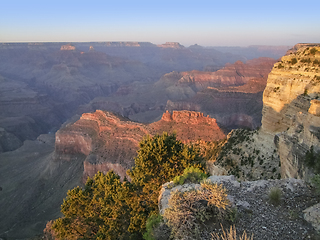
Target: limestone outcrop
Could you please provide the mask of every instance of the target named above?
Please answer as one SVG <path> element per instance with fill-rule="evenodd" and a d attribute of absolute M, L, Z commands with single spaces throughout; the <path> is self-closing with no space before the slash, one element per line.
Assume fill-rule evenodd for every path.
<path fill-rule="evenodd" d="M 313 146 L 317 153 L 320 149 L 320 143 L 319 139 L 320 131 L 319 103 L 318 99 L 320 96 L 320 45 L 311 46 L 300 44 L 294 47 L 295 51 L 291 51 L 279 61 L 269 75 L 268 83 L 264 92 L 263 99 L 264 105 L 263 109 L 262 128 L 263 133 L 274 135 L 274 141 L 280 156 L 282 177 L 308 178 L 310 169 L 306 168 L 305 161 L 305 153 Z"/>
<path fill-rule="evenodd" d="M 242 143 L 238 142 L 228 149 L 224 147 L 224 156 L 218 159 L 217 163 L 221 168 L 221 164 L 226 167 L 228 162 L 234 162 L 234 166 L 228 172 L 236 170 L 234 174 L 239 176 L 236 172 L 245 172 L 244 168 L 252 170 L 249 178 L 253 176 L 253 179 L 263 178 L 261 174 L 269 173 L 260 168 L 269 169 L 274 173 L 272 177 L 293 178 L 309 179 L 313 172 L 312 168 L 307 168 L 305 160 L 305 154 L 312 146 L 316 154 L 320 149 L 320 121 L 319 110 L 320 84 L 320 45 L 298 44 L 276 63 L 268 77 L 267 85 L 264 91 L 263 96 L 262 125 L 260 131 L 254 133 L 247 139 L 242 139 Z M 244 160 L 243 149 L 249 155 L 251 160 L 253 155 L 253 160 L 250 167 L 243 167 L 242 161 Z M 237 132 L 233 132 L 233 139 L 239 138 Z"/>
<path fill-rule="evenodd" d="M 110 170 L 114 170 L 122 177 L 126 177 L 126 170 L 132 168 L 134 163 L 134 159 L 139 143 L 145 135 L 149 135 L 162 134 L 162 132 L 176 133 L 178 139 L 186 143 L 196 141 L 199 139 L 206 141 L 218 140 L 222 139 L 226 136 L 216 123 L 216 120 L 209 117 L 204 117 L 202 113 L 187 111 L 174 111 L 172 114 L 168 112 L 164 113 L 160 121 L 149 124 L 143 124 L 129 121 L 127 118 L 107 112 L 97 110 L 96 112 L 83 114 L 80 119 L 73 123 L 71 123 L 61 129 L 56 133 L 55 154 L 57 160 L 66 161 L 72 161 L 76 159 L 82 159 L 84 162 L 84 179 L 88 176 L 92 177 L 97 171 L 106 172 Z"/>

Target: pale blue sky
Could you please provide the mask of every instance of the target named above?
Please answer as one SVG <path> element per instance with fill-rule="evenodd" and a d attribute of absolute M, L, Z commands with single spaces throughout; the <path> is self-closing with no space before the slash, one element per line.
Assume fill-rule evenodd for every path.
<path fill-rule="evenodd" d="M 299 42 L 320 42 L 320 1 L 258 1 L 230 1 L 226 0 L 216 1 L 185 1 L 175 0 L 151 1 L 115 0 L 111 1 L 91 0 L 6 0 L 0 0 L 0 42 L 9 42 L 58 41 L 68 42 L 87 41 L 146 41 L 158 44 L 170 41 L 179 42 L 186 46 L 196 43 L 203 46 L 237 46 L 260 45 L 293 45 Z"/>

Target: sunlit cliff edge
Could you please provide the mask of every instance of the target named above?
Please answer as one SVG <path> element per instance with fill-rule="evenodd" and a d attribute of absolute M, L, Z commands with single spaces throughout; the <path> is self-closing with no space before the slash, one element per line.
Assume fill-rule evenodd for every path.
<path fill-rule="evenodd" d="M 214 173 L 225 174 L 231 173 L 242 179 L 249 179 L 288 178 L 292 177 L 296 178 L 309 179 L 313 171 L 306 166 L 305 161 L 305 154 L 312 146 L 317 153 L 320 149 L 320 118 L 319 114 L 320 80 L 320 44 L 298 44 L 292 49 L 276 63 L 268 77 L 267 84 L 263 94 L 262 126 L 260 130 L 250 133 L 246 136 L 241 138 L 239 130 L 234 131 L 227 137 L 235 144 L 224 147 L 223 156 L 217 157 L 214 168 Z M 231 168 L 227 162 L 232 163 Z"/>

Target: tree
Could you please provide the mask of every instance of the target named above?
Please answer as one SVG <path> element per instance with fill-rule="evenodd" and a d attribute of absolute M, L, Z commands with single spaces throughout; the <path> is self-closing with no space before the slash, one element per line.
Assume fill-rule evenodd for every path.
<path fill-rule="evenodd" d="M 147 218 L 154 213 L 158 214 L 158 196 L 161 185 L 177 176 L 182 174 L 184 169 L 191 166 L 204 169 L 204 165 L 203 160 L 198 153 L 193 147 L 182 144 L 181 141 L 176 140 L 176 135 L 161 134 L 153 137 L 147 136 L 140 143 L 140 148 L 135 159 L 135 166 L 127 172 L 131 179 L 131 183 L 125 180 L 122 183 L 119 176 L 112 171 L 110 171 L 105 175 L 99 172 L 92 179 L 88 178 L 84 189 L 77 187 L 69 191 L 61 207 L 61 211 L 64 216 L 54 221 L 52 228 L 55 232 L 56 236 L 61 239 L 111 239 L 141 239 L 145 228 Z"/>
<path fill-rule="evenodd" d="M 204 170 L 204 159 L 200 156 L 198 151 L 191 146 L 184 145 L 181 141 L 177 140 L 175 134 L 170 135 L 164 132 L 162 135 L 155 135 L 154 137 L 146 136 L 140 143 L 140 148 L 137 156 L 135 159 L 135 166 L 130 170 L 126 172 L 131 178 L 136 191 L 131 206 L 132 210 L 131 215 L 132 216 L 129 231 L 144 231 L 147 218 L 151 215 L 158 213 L 158 198 L 161 185 L 169 181 L 173 180 L 174 177 L 182 174 L 185 168 L 193 166 Z"/>
<path fill-rule="evenodd" d="M 128 200 L 132 191 L 132 185 L 126 181 L 121 182 L 119 176 L 112 171 L 110 171 L 105 175 L 99 172 L 95 175 L 93 179 L 88 178 L 84 189 L 77 187 L 68 192 L 67 197 L 64 201 L 61 207 L 61 212 L 65 216 L 54 221 L 52 228 L 60 239 L 129 239 L 127 230 L 130 223 L 130 210 L 127 203 Z"/>

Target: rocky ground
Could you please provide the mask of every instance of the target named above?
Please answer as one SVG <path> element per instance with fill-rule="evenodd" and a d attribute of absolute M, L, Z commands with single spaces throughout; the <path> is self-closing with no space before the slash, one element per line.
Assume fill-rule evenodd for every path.
<path fill-rule="evenodd" d="M 213 182 L 222 183 L 227 190 L 229 200 L 236 209 L 235 219 L 233 223 L 236 228 L 238 233 L 242 233 L 245 229 L 249 235 L 254 234 L 254 239 L 261 240 L 291 240 L 295 239 L 299 240 L 306 239 L 320 239 L 313 226 L 304 219 L 304 210 L 317 203 L 319 198 L 310 187 L 300 180 L 294 179 L 268 180 L 251 181 L 237 182 L 233 176 L 212 176 L 208 179 Z M 171 192 L 175 190 L 184 191 L 199 187 L 199 184 L 187 184 L 169 189 L 165 183 L 160 196 L 160 209 L 162 213 L 167 206 L 167 202 Z M 203 232 L 203 239 L 211 239 L 210 232 L 221 232 L 221 226 L 212 222 L 206 222 L 208 233 Z M 280 188 L 282 195 L 278 204 L 270 202 L 269 193 L 271 188 Z M 228 229 L 230 223 L 224 224 L 224 228 Z"/>

